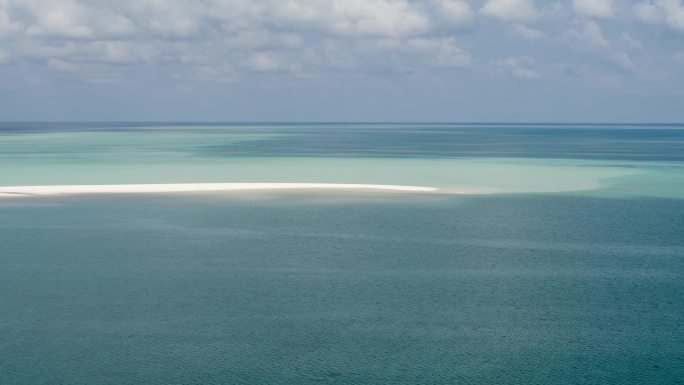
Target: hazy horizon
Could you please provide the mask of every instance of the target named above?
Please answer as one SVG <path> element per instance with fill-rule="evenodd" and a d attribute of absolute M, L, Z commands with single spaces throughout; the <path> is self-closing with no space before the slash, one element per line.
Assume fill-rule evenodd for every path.
<path fill-rule="evenodd" d="M 606 126 L 679 126 L 684 125 L 684 121 L 659 122 L 621 121 L 385 121 L 381 120 L 373 121 L 266 121 L 249 120 L 241 121 L 217 120 L 8 120 L 4 121 L 0 120 L 0 124 L 23 124 L 38 123 L 43 124 L 48 123 L 67 124 L 71 123 L 80 124 L 165 124 L 175 125 L 196 124 L 218 125 L 222 124 L 229 125 L 256 125 L 260 124 L 281 125 L 290 125 L 295 124 L 310 125 L 325 124 L 329 125 L 348 124 L 357 124 L 380 125 L 386 124 L 403 125 L 419 124 L 424 125 L 471 125 L 475 126 L 498 125 L 530 125 L 535 126 L 540 125 L 563 126 L 573 125 L 578 126 L 591 126 L 595 125 Z"/>

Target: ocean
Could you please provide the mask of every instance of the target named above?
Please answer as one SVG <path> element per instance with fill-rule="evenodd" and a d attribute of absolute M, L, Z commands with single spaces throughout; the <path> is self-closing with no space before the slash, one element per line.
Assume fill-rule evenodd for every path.
<path fill-rule="evenodd" d="M 71 184 L 244 182 L 383 183 L 438 187 L 450 192 L 463 188 L 476 194 L 327 191 L 234 191 L 206 193 L 70 195 L 0 198 L 0 378 L 2 384 L 626 384 L 682 384 L 684 376 L 684 125 L 333 124 L 1 123 L 0 128 L 0 186 Z"/>

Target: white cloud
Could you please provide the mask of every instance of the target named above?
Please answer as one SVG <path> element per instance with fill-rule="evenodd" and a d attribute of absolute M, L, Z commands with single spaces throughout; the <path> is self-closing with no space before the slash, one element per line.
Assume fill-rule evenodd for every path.
<path fill-rule="evenodd" d="M 63 72 L 76 72 L 82 69 L 80 65 L 64 61 L 59 59 L 51 58 L 46 62 L 46 66 L 51 69 L 56 71 Z"/>
<path fill-rule="evenodd" d="M 483 7 L 479 10 L 482 14 L 505 21 L 529 21 L 534 19 L 538 16 L 538 12 L 533 1 L 531 0 L 487 0 Z"/>
<path fill-rule="evenodd" d="M 570 29 L 566 35 L 571 39 L 572 43 L 579 46 L 592 47 L 607 47 L 611 45 L 604 36 L 602 31 L 598 23 L 594 21 L 588 21 L 583 23 L 580 28 Z"/>
<path fill-rule="evenodd" d="M 336 16 L 329 25 L 331 32 L 343 35 L 353 35 L 388 36 L 396 37 L 416 35 L 427 31 L 430 25 L 428 18 L 415 10 L 407 2 L 392 1 L 347 0 L 343 2 L 335 2 L 332 15 Z"/>
<path fill-rule="evenodd" d="M 625 69 L 632 70 L 637 70 L 636 64 L 632 60 L 628 54 L 624 52 L 614 52 L 609 55 L 618 65 Z"/>
<path fill-rule="evenodd" d="M 300 27 L 307 27 L 317 29 L 325 33 L 341 36 L 401 37 L 425 33 L 430 27 L 430 18 L 414 4 L 404 0 L 347 0 L 343 1 L 325 0 L 285 0 L 271 2 L 268 14 L 273 23 L 293 23 Z"/>
<path fill-rule="evenodd" d="M 422 39 L 418 38 L 409 40 L 404 48 L 405 52 L 424 58 L 425 62 L 429 65 L 436 67 L 449 68 L 455 68 L 466 67 L 471 64 L 471 55 L 467 52 L 457 46 L 455 40 L 452 38 L 428 39 Z"/>
<path fill-rule="evenodd" d="M 343 68 L 348 71 L 395 71 L 406 68 L 417 71 L 433 68 L 457 68 L 471 65 L 471 54 L 458 46 L 451 30 L 466 28 L 474 22 L 474 13 L 468 0 L 427 0 L 420 2 L 408 0 L 206 0 L 199 2 L 180 0 L 102 0 L 94 1 L 72 0 L 0 0 L 0 38 L 11 30 L 18 35 L 10 47 L 3 47 L 3 57 L 38 59 L 53 71 L 67 72 L 90 71 L 98 65 L 109 66 L 110 73 L 98 72 L 99 79 L 115 79 L 112 75 L 126 66 L 151 64 L 168 70 L 176 79 L 215 80 L 226 83 L 234 82 L 242 72 L 289 72 L 294 74 L 333 71 Z M 20 15 L 20 20 L 11 20 L 9 15 Z"/>
<path fill-rule="evenodd" d="M 474 13 L 470 5 L 467 1 L 459 0 L 432 0 L 431 5 L 437 18 L 444 22 L 454 26 L 461 27 L 469 25 L 474 21 Z"/>
<path fill-rule="evenodd" d="M 638 40 L 633 38 L 629 33 L 625 32 L 621 36 L 620 40 L 629 48 L 636 50 L 642 50 L 643 48 L 643 44 Z"/>
<path fill-rule="evenodd" d="M 208 0 L 200 2 L 191 2 L 179 0 L 153 0 L 139 1 L 133 0 L 88 2 L 76 0 L 0 0 L 0 22 L 5 15 L 3 4 L 11 4 L 27 17 L 27 33 L 33 36 L 89 39 L 116 38 L 137 34 L 148 34 L 165 38 L 194 38 L 211 32 L 224 33 L 265 26 L 289 29 L 310 30 L 337 36 L 407 37 L 426 33 L 432 27 L 431 10 L 453 23 L 469 22 L 470 5 L 464 0 L 437 0 L 427 3 L 418 3 L 407 0 L 278 0 L 251 1 L 247 0 Z"/>
<path fill-rule="evenodd" d="M 10 17 L 10 3 L 6 0 L 0 0 L 0 39 L 4 36 L 8 35 L 21 29 L 21 25 L 18 21 L 14 20 Z"/>
<path fill-rule="evenodd" d="M 171 2 L 167 4 L 156 2 L 142 2 L 141 4 L 149 8 L 142 10 L 141 14 L 150 16 L 143 18 L 138 18 L 138 24 L 142 27 L 161 37 L 174 38 L 191 38 L 199 35 L 202 23 L 201 19 L 191 11 L 181 6 L 177 6 L 175 2 Z"/>
<path fill-rule="evenodd" d="M 613 0 L 573 0 L 573 8 L 578 14 L 590 17 L 599 18 L 610 18 L 614 16 L 613 7 Z"/>
<path fill-rule="evenodd" d="M 661 9 L 660 11 L 659 7 L 649 2 L 645 2 L 637 4 L 633 7 L 634 14 L 638 20 L 644 23 L 651 24 L 656 24 L 660 22 L 662 18 Z"/>
<path fill-rule="evenodd" d="M 613 0 L 584 0 L 541 2 L 526 0 L 205 0 L 194 2 L 183 0 L 0 0 L 0 61 L 43 63 L 59 79 L 91 71 L 100 79 L 114 79 L 136 66 L 170 74 L 180 81 L 204 81 L 231 83 L 241 79 L 254 79 L 266 72 L 299 76 L 325 76 L 337 73 L 355 73 L 371 76 L 399 73 L 420 74 L 440 73 L 446 68 L 487 67 L 493 61 L 488 55 L 496 45 L 509 44 L 512 52 L 522 46 L 535 57 L 535 50 L 548 49 L 556 58 L 581 52 L 626 69 L 633 69 L 647 38 L 629 29 L 630 23 L 611 22 L 611 26 L 620 26 L 625 32 L 601 28 L 600 18 L 631 18 L 624 12 L 617 12 L 619 3 L 627 10 L 632 7 Z M 637 0 L 633 10 L 637 20 L 684 31 L 684 8 L 681 0 Z M 550 68 L 527 57 L 515 55 L 498 63 L 513 77 L 530 79 L 540 76 L 539 68 Z M 533 42 L 544 41 L 544 47 L 513 40 L 497 42 L 499 27 L 477 22 L 487 17 L 505 21 L 506 36 Z"/>
<path fill-rule="evenodd" d="M 406 40 L 398 39 L 379 39 L 362 43 L 359 47 L 353 48 L 356 64 L 366 65 L 377 70 L 383 70 L 400 73 L 415 73 L 427 69 L 451 69 L 469 67 L 473 61 L 469 52 L 458 47 L 453 37 L 445 38 L 415 38 Z"/>
<path fill-rule="evenodd" d="M 667 25 L 673 29 L 680 31 L 684 31 L 684 6 L 680 0 L 659 0 L 658 3 L 664 11 L 666 18 Z"/>
<path fill-rule="evenodd" d="M 664 25 L 675 31 L 684 32 L 684 6 L 681 0 L 655 0 L 653 1 L 644 1 L 635 5 L 633 9 L 636 18 L 643 23 Z"/>
<path fill-rule="evenodd" d="M 530 41 L 533 41 L 541 39 L 545 37 L 545 35 L 542 31 L 528 27 L 522 24 L 516 24 L 511 27 L 510 31 L 510 35 L 519 38 Z"/>
<path fill-rule="evenodd" d="M 528 56 L 521 56 L 519 57 L 510 57 L 496 61 L 495 65 L 500 73 L 504 73 L 521 80 L 535 80 L 541 77 L 535 69 L 536 65 L 536 61 L 532 58 Z"/>
<path fill-rule="evenodd" d="M 140 62 L 143 55 L 138 55 L 139 45 L 134 43 L 117 41 L 100 41 L 82 45 L 81 47 L 80 54 L 92 60 L 108 63 L 121 64 Z"/>
<path fill-rule="evenodd" d="M 47 1 L 31 0 L 23 0 L 20 4 L 21 8 L 30 15 L 26 32 L 29 36 L 50 37 L 59 37 L 79 39 L 90 39 L 108 37 L 122 37 L 132 34 L 135 30 L 133 23 L 126 17 L 104 8 L 87 7 L 74 0 Z"/>
<path fill-rule="evenodd" d="M 253 71 L 264 72 L 273 72 L 281 70 L 287 67 L 278 56 L 273 52 L 257 52 L 250 55 L 243 63 L 243 67 Z"/>
<path fill-rule="evenodd" d="M 606 38 L 600 26 L 596 21 L 589 20 L 579 24 L 576 28 L 570 29 L 566 31 L 564 37 L 569 45 L 580 51 L 590 53 L 604 61 L 616 64 L 622 69 L 635 70 L 636 66 L 627 53 L 619 49 Z M 623 34 L 620 40 L 624 43 L 632 46 L 628 48 L 635 48 L 634 46 L 641 43 L 633 39 L 627 34 Z"/>

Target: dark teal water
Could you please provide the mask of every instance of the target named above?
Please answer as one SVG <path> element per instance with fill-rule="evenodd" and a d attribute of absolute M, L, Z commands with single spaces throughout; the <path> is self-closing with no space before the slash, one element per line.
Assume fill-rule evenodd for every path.
<path fill-rule="evenodd" d="M 0 385 L 118 384 L 684 384 L 684 128 L 680 126 L 573 125 L 263 124 L 0 123 L 0 186 L 28 184 L 272 181 L 381 182 L 453 187 L 497 187 L 487 191 L 524 193 L 474 196 L 326 193 L 256 193 L 0 198 Z"/>
<path fill-rule="evenodd" d="M 0 384 L 11 384 L 681 384 L 684 377 L 684 200 L 644 198 L 609 199 L 558 194 L 534 194 L 452 197 L 349 197 L 341 193 L 324 198 L 297 194 L 250 200 L 218 195 L 41 198 L 0 201 Z"/>
<path fill-rule="evenodd" d="M 177 123 L 23 123 L 0 122 L 0 135 L 18 134 L 75 133 L 129 133 L 133 135 L 149 132 L 162 136 L 169 133 L 180 134 L 187 132 L 197 135 L 216 134 L 227 137 L 231 135 L 253 135 L 255 140 L 239 141 L 226 141 L 219 138 L 213 143 L 209 144 L 193 139 L 188 140 L 183 150 L 198 156 L 217 157 L 389 157 L 432 158 L 467 157 L 541 158 L 658 161 L 684 161 L 684 125 L 612 124 L 595 125 L 583 124 L 427 124 L 365 124 L 343 123 L 299 124 Z M 263 138 L 275 134 L 279 136 Z"/>

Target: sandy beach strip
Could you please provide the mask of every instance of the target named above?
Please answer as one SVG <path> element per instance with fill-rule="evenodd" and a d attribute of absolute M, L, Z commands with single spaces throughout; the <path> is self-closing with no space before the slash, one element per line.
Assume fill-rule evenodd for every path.
<path fill-rule="evenodd" d="M 37 186 L 0 186 L 0 197 L 46 195 L 81 194 L 155 193 L 198 192 L 242 191 L 247 190 L 302 190 L 306 189 L 315 190 L 374 190 L 408 192 L 438 192 L 439 188 L 431 187 L 396 185 L 370 184 L 313 183 L 187 183 L 183 184 L 129 184 L 107 185 L 59 185 Z"/>

